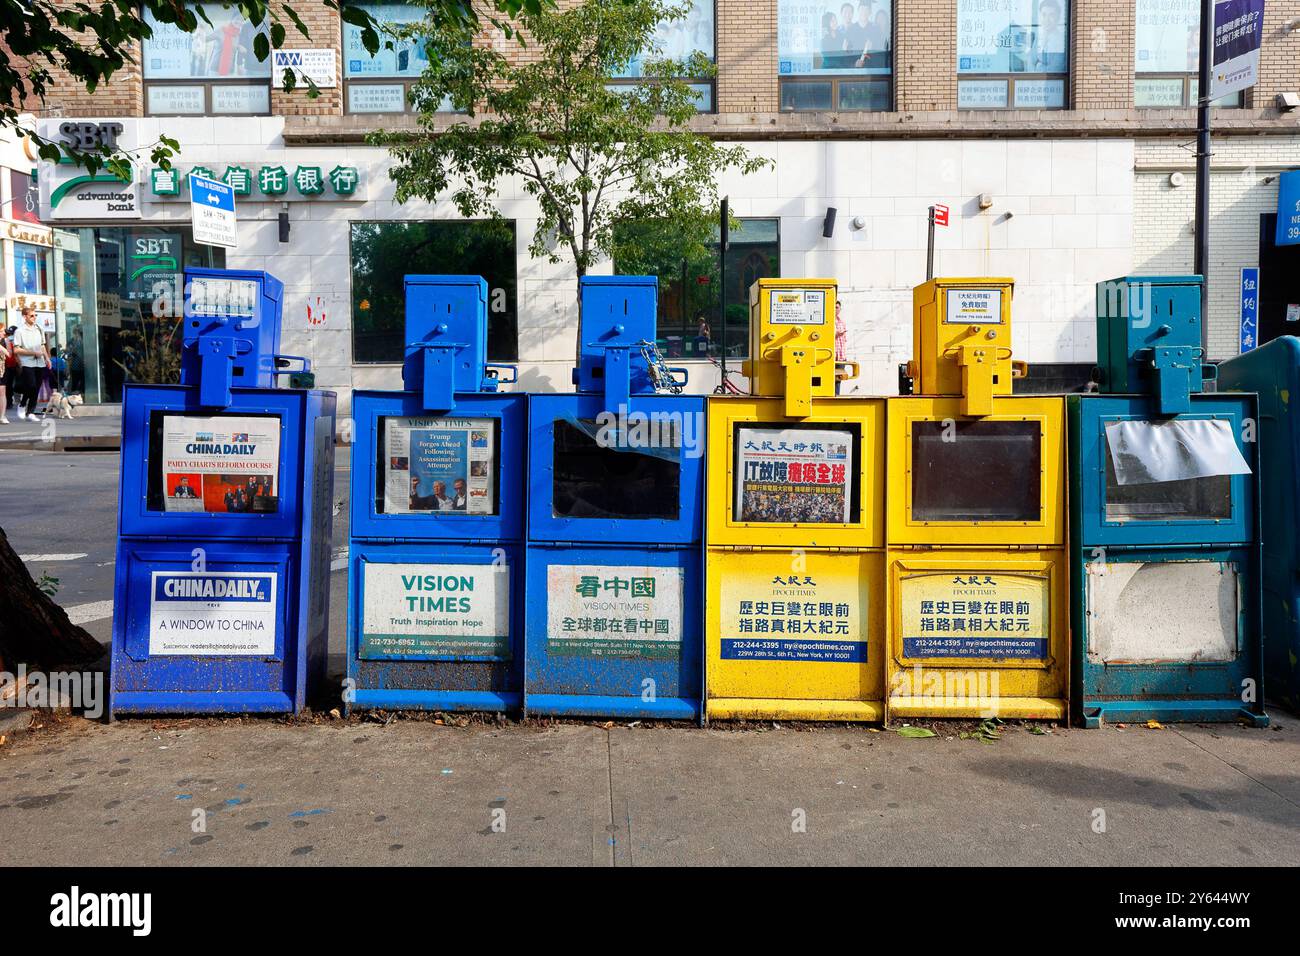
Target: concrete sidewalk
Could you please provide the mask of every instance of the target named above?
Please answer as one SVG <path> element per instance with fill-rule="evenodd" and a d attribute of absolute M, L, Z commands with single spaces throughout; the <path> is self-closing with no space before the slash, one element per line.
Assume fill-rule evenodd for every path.
<path fill-rule="evenodd" d="M 797 864 L 1294 865 L 1300 853 L 1300 724 L 1280 713 L 1273 730 L 1199 726 L 1165 729 L 1061 730 L 1041 736 L 1010 726 L 1001 740 L 911 739 L 862 727 L 726 729 L 478 722 L 459 728 L 415 720 L 287 722 L 272 720 L 123 720 L 111 726 L 67 717 L 58 731 L 33 731 L 0 750 L 0 862 L 91 865 L 210 864 Z M 206 819 L 206 832 L 194 832 L 195 810 Z"/>
<path fill-rule="evenodd" d="M 74 408 L 74 419 L 63 419 L 47 416 L 41 421 L 19 420 L 13 407 L 8 410 L 9 425 L 0 425 L 0 450 L 42 451 L 115 450 L 120 448 L 121 412 L 120 404 Z"/>

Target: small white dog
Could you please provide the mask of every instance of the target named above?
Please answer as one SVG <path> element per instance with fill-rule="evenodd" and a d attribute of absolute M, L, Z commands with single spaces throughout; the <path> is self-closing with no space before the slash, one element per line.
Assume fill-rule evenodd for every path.
<path fill-rule="evenodd" d="M 68 396 L 54 389 L 46 406 L 46 413 L 58 418 L 67 419 L 74 419 L 73 407 L 81 402 L 73 400 L 81 396 Z"/>

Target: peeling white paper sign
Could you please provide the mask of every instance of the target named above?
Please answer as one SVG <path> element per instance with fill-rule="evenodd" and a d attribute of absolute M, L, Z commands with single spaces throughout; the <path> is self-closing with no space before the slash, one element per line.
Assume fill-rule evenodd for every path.
<path fill-rule="evenodd" d="M 1107 423 L 1106 435 L 1119 485 L 1134 485 L 1227 475 L 1251 474 L 1251 470 L 1238 447 L 1229 421 L 1204 419 L 1175 419 L 1159 422 L 1125 420 Z"/>

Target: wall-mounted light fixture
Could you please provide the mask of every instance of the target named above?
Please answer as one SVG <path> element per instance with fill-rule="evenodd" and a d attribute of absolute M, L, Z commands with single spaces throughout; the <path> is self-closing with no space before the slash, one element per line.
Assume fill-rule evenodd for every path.
<path fill-rule="evenodd" d="M 833 236 L 834 232 L 837 213 L 836 207 L 828 207 L 826 213 L 823 225 L 823 237 L 829 238 Z"/>

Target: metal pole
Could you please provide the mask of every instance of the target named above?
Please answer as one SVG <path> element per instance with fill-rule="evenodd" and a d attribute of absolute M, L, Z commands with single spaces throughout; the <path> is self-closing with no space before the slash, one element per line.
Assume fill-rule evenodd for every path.
<path fill-rule="evenodd" d="M 725 394 L 727 380 L 727 321 L 726 296 L 726 255 L 729 242 L 729 197 L 724 197 L 720 204 L 719 267 L 720 341 L 721 345 L 720 358 L 720 370 L 721 374 L 720 393 Z"/>
<path fill-rule="evenodd" d="M 1214 20 L 1214 0 L 1201 0 L 1200 27 L 1196 172 L 1194 273 L 1202 277 L 1202 307 L 1201 342 L 1204 358 L 1208 359 L 1209 324 L 1208 315 L 1210 268 L 1209 260 L 1210 192 L 1210 91 L 1212 68 L 1212 43 Z"/>
<path fill-rule="evenodd" d="M 935 229 L 935 207 L 931 205 L 928 211 L 928 229 L 927 252 L 926 281 L 932 280 L 934 276 Z"/>

